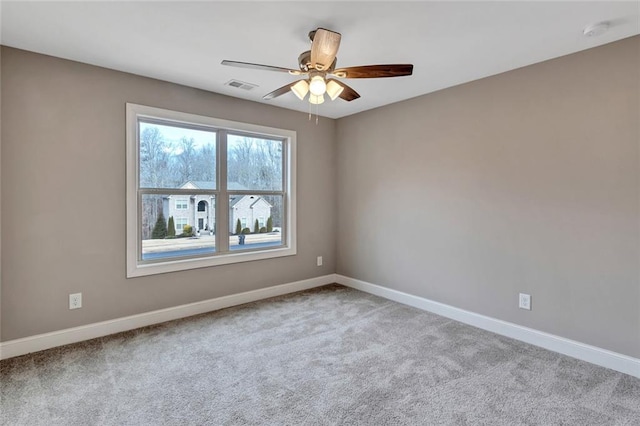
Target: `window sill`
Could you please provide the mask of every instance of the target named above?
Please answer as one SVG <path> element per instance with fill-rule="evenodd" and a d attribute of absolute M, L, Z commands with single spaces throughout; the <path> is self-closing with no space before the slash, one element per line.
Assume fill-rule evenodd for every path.
<path fill-rule="evenodd" d="M 129 260 L 127 270 L 127 278 L 131 278 L 193 269 L 262 260 L 296 255 L 296 249 L 291 247 L 281 247 L 273 249 L 250 252 L 233 252 L 222 255 L 200 258 L 177 259 L 154 263 L 140 263 L 137 259 Z"/>

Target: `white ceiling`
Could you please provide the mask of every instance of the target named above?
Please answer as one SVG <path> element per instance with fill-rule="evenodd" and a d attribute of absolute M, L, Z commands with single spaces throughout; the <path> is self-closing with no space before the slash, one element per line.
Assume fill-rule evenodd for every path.
<path fill-rule="evenodd" d="M 296 79 L 288 74 L 221 66 L 220 62 L 225 59 L 297 68 L 297 56 L 309 47 L 308 32 L 318 26 L 341 32 L 342 40 L 338 56 L 338 67 L 387 63 L 414 63 L 414 76 L 388 79 L 354 79 L 343 80 L 361 94 L 361 98 L 348 103 L 339 99 L 319 106 L 319 114 L 331 118 L 341 117 L 632 36 L 640 33 L 640 3 L 636 1 L 610 2 L 367 2 L 355 1 L 317 2 L 155 2 L 141 1 L 119 2 L 23 2 L 1 1 L 1 43 L 9 46 L 128 72 L 295 110 L 307 112 L 310 106 L 290 93 L 270 101 L 263 101 L 261 96 Z M 603 21 L 610 22 L 610 30 L 599 37 L 587 38 L 582 33 L 584 26 Z M 223 85 L 231 79 L 257 84 L 258 88 L 248 91 Z"/>

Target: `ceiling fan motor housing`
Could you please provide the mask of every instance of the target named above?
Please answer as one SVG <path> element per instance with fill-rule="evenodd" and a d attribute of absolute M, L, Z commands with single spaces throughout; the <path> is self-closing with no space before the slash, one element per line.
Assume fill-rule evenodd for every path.
<path fill-rule="evenodd" d="M 311 64 L 311 51 L 309 50 L 304 52 L 299 55 L 298 60 L 299 66 L 301 70 L 306 72 L 310 70 Z"/>

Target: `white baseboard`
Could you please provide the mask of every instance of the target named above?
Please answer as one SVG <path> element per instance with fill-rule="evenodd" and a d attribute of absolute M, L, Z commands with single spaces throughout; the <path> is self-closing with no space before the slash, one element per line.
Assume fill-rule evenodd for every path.
<path fill-rule="evenodd" d="M 5 359 L 51 348 L 104 336 L 116 333 L 221 309 L 299 291 L 334 283 L 336 278 L 334 274 L 299 281 L 246 292 L 173 307 L 77 327 L 32 336 L 0 343 L 0 359 Z"/>
<path fill-rule="evenodd" d="M 330 284 L 334 282 L 391 300 L 437 314 L 486 330 L 601 366 L 640 378 L 640 359 L 635 358 L 533 329 L 496 319 L 402 292 L 337 274 L 331 274 L 323 276 L 193 303 L 121 318 L 8 341 L 0 343 L 0 360 L 78 342 L 190 316 Z"/>
<path fill-rule="evenodd" d="M 427 299 L 337 274 L 335 278 L 337 283 L 391 300 L 427 311 L 498 334 L 512 338 L 607 368 L 640 378 L 640 359 L 635 358 L 533 329 L 471 312 Z"/>

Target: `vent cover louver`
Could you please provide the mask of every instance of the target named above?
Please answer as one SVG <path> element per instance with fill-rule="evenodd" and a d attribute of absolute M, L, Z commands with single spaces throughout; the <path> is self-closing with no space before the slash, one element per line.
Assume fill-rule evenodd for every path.
<path fill-rule="evenodd" d="M 246 90 L 251 90 L 257 87 L 258 87 L 258 85 L 245 82 L 233 79 L 224 84 L 232 87 L 241 89 Z"/>

